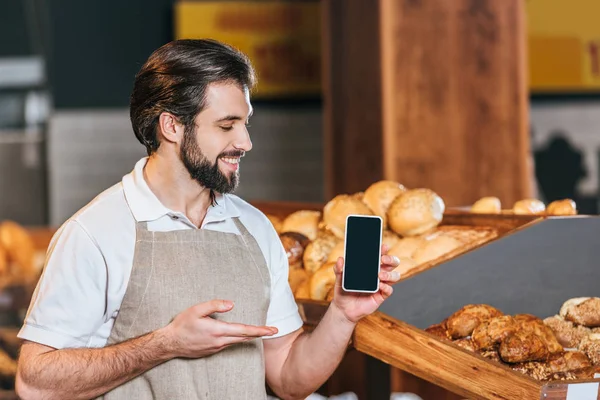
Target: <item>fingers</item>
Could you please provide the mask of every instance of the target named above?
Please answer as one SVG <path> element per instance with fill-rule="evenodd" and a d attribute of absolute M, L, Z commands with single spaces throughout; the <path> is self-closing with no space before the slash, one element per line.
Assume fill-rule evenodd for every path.
<path fill-rule="evenodd" d="M 271 336 L 277 333 L 278 329 L 274 327 L 262 326 L 256 326 L 243 324 L 233 323 L 219 322 L 219 326 L 216 335 L 219 336 L 229 337 L 246 338 L 256 338 L 266 336 Z"/>
<path fill-rule="evenodd" d="M 197 313 L 197 317 L 203 317 L 208 316 L 214 313 L 221 313 L 229 311 L 233 308 L 233 302 L 225 300 L 213 300 L 198 304 L 193 307 L 194 312 Z"/>
<path fill-rule="evenodd" d="M 379 276 L 380 281 L 386 283 L 395 283 L 399 281 L 401 276 L 399 272 L 397 271 L 380 271 Z"/>
<path fill-rule="evenodd" d="M 384 283 L 380 283 L 380 291 L 385 300 L 386 299 L 390 296 L 391 296 L 393 292 L 393 287 L 388 284 Z"/>
<path fill-rule="evenodd" d="M 336 278 L 342 274 L 342 272 L 344 261 L 343 257 L 339 257 L 337 260 L 336 264 L 334 266 L 334 271 L 336 275 Z"/>
<path fill-rule="evenodd" d="M 381 257 L 381 261 L 382 267 L 394 269 L 395 268 L 400 264 L 400 260 L 397 256 L 391 255 L 384 255 Z"/>

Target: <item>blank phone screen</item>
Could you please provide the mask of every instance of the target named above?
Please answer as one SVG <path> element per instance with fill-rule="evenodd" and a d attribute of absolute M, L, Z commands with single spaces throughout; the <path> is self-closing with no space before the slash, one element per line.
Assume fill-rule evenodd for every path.
<path fill-rule="evenodd" d="M 344 281 L 343 288 L 348 290 L 367 291 L 376 291 L 378 288 L 378 275 L 380 262 L 381 230 L 381 220 L 378 218 L 362 217 L 349 217 L 347 222 L 346 231 L 345 259 L 344 270 Z"/>

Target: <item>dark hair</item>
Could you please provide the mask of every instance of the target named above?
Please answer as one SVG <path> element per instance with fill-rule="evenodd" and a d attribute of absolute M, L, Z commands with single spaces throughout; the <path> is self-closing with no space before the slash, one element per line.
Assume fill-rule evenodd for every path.
<path fill-rule="evenodd" d="M 148 155 L 156 151 L 160 145 L 157 135 L 158 118 L 162 112 L 168 112 L 176 116 L 188 131 L 193 128 L 195 118 L 205 106 L 205 95 L 208 84 L 228 81 L 249 89 L 253 88 L 255 81 L 254 70 L 249 60 L 244 54 L 230 46 L 213 40 L 198 40 L 187 39 L 173 41 L 164 45 L 152 53 L 135 77 L 134 85 L 130 100 L 130 118 L 134 132 L 138 140 L 146 147 Z"/>

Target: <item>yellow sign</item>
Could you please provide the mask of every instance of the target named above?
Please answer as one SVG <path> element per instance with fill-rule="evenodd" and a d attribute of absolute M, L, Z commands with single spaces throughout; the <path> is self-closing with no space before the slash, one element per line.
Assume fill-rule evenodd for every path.
<path fill-rule="evenodd" d="M 320 97 L 321 77 L 320 1 L 279 1 L 183 1 L 176 3 L 175 14 L 176 38 L 211 38 L 230 44 L 245 53 L 251 60 L 257 73 L 258 83 L 253 97 L 266 98 L 297 97 Z"/>
<path fill-rule="evenodd" d="M 575 92 L 596 91 L 600 89 L 600 0 L 527 0 L 526 4 L 528 17 L 530 82 L 531 91 L 535 93 L 552 92 Z"/>

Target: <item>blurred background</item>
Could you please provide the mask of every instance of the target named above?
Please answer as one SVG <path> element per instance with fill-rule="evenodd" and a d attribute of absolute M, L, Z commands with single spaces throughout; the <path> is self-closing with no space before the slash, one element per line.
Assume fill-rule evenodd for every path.
<path fill-rule="evenodd" d="M 446 179 L 440 165 L 415 159 L 429 150 L 413 143 L 415 160 L 406 161 L 401 111 L 436 99 L 414 96 L 429 88 L 420 84 L 412 89 L 412 98 L 392 89 L 419 79 L 434 85 L 459 85 L 450 91 L 464 92 L 465 76 L 455 66 L 493 62 L 492 73 L 470 85 L 473 96 L 495 90 L 503 102 L 454 104 L 443 112 L 438 125 L 428 122 L 439 114 L 431 110 L 411 120 L 410 137 L 445 140 L 444 119 L 465 112 L 478 121 L 499 112 L 508 117 L 488 123 L 505 126 L 516 103 L 526 106 L 503 134 L 519 161 L 514 178 L 523 190 L 505 196 L 502 186 L 487 185 L 477 195 L 495 195 L 506 200 L 508 209 L 517 197 L 537 197 L 547 202 L 564 197 L 575 199 L 581 213 L 596 214 L 598 209 L 600 141 L 600 27 L 594 16 L 600 15 L 598 0 L 523 0 L 521 4 L 505 0 L 457 1 L 453 11 L 445 0 L 398 1 L 397 13 L 381 11 L 394 2 L 358 0 L 343 2 L 298 1 L 52 0 L 2 0 L 0 17 L 0 219 L 11 219 L 27 226 L 58 226 L 104 189 L 119 181 L 146 152 L 133 136 L 128 115 L 128 100 L 135 74 L 152 51 L 171 40 L 186 37 L 210 37 L 230 43 L 248 54 L 258 70 L 259 84 L 252 100 L 255 110 L 250 129 L 254 146 L 242 164 L 239 195 L 248 200 L 323 202 L 339 192 L 364 188 L 369 181 L 388 177 L 433 188 L 444 194 L 449 206 L 466 206 L 478 198 L 456 196 L 440 182 L 450 181 L 457 192 L 463 193 L 476 169 L 483 180 L 490 167 L 461 161 L 461 175 Z M 486 153 L 485 139 L 501 133 L 472 127 L 468 119 L 453 130 L 451 141 L 463 140 L 460 154 L 444 154 L 438 145 L 432 158 L 465 159 Z M 363 159 L 357 133 L 348 133 L 351 145 L 345 142 L 345 131 L 361 124 L 361 140 L 379 147 Z M 427 57 L 428 46 L 434 49 L 445 46 L 450 70 L 434 56 Z M 500 82 L 499 90 L 483 87 L 505 71 L 517 71 Z M 445 45 L 443 29 L 455 32 L 452 43 L 467 43 L 460 48 Z M 369 171 L 363 180 L 347 166 L 355 165 Z M 486 56 L 485 39 L 498 49 Z M 388 161 L 395 153 L 407 163 Z M 470 25 L 469 39 L 460 38 Z M 476 129 L 464 138 L 459 135 L 471 129 Z M 380 76 L 369 75 L 373 70 L 382 71 Z M 404 35 L 394 33 L 401 24 Z M 523 169 L 524 154 L 529 167 Z"/>

